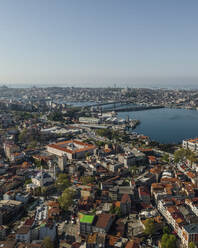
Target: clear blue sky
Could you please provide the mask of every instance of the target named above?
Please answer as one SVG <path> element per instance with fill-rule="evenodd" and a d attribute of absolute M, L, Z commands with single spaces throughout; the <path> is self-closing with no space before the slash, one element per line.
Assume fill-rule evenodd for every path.
<path fill-rule="evenodd" d="M 25 83 L 29 84 L 50 83 L 69 83 L 73 85 L 95 85 L 106 85 L 121 84 L 131 86 L 140 86 L 150 84 L 170 85 L 172 83 L 184 84 L 186 83 L 193 84 L 197 83 L 198 75 L 198 0 L 71 0 L 0 0 L 0 83 Z"/>

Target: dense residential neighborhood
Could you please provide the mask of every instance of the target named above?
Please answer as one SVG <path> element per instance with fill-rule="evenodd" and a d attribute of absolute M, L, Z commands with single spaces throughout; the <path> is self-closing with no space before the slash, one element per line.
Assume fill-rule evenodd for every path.
<path fill-rule="evenodd" d="M 42 88 L 24 89 L 10 89 L 6 87 L 1 87 L 1 99 L 0 160 L 0 247 L 13 248 L 32 248 L 37 247 L 48 248 L 55 247 L 66 248 L 85 247 L 89 248 L 110 247 L 124 248 L 153 247 L 172 248 L 176 247 L 193 248 L 198 244 L 198 176 L 197 139 L 184 140 L 181 144 L 164 145 L 153 141 L 147 136 L 131 131 L 139 124 L 138 120 L 122 120 L 116 117 L 116 111 L 102 111 L 99 106 L 88 108 L 82 106 L 77 108 L 70 105 L 54 104 L 64 96 L 60 94 L 59 88 L 47 89 Z M 75 100 L 92 100 L 98 95 L 98 100 L 120 101 L 119 95 L 131 100 L 138 91 L 129 89 L 110 89 L 106 91 L 98 91 L 87 89 L 68 89 L 69 93 L 64 101 Z M 183 97 L 182 92 L 152 91 L 154 96 L 150 104 L 160 104 L 154 100 L 155 93 L 174 97 Z M 107 92 L 116 92 L 113 95 Z"/>
<path fill-rule="evenodd" d="M 32 87 L 31 90 L 28 88 L 9 88 L 6 86 L 0 86 L 0 109 L 32 111 L 36 111 L 59 110 L 67 112 L 70 118 L 73 114 L 67 108 L 74 102 L 84 102 L 84 106 L 85 108 L 88 101 L 92 111 L 101 111 L 101 107 L 103 110 L 116 109 L 122 109 L 118 103 L 129 103 L 138 104 L 138 106 L 146 106 L 150 107 L 154 106 L 193 109 L 197 109 L 198 105 L 198 94 L 197 90 L 171 89 L 159 89 L 137 88 L 119 88 L 115 87 L 101 88 L 89 88 L 67 87 Z M 107 108 L 102 108 L 101 103 L 109 103 L 116 104 Z M 9 117 L 4 120 L 9 123 Z"/>
<path fill-rule="evenodd" d="M 198 248 L 198 65 L 198 1 L 172 0 L 41 0 L 0 0 L 0 173 L 0 248 Z"/>

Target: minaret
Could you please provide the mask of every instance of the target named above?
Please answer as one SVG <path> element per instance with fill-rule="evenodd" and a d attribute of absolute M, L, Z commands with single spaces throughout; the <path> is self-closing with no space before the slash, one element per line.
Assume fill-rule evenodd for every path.
<path fill-rule="evenodd" d="M 54 170 L 53 173 L 54 175 L 53 174 L 54 180 L 55 182 L 56 180 L 56 166 L 54 162 L 54 168 L 53 166 Z"/>
<path fill-rule="evenodd" d="M 127 124 L 129 124 L 129 116 L 128 114 L 126 118 Z"/>
<path fill-rule="evenodd" d="M 43 180 L 43 168 L 41 164 L 41 187 L 44 185 Z"/>

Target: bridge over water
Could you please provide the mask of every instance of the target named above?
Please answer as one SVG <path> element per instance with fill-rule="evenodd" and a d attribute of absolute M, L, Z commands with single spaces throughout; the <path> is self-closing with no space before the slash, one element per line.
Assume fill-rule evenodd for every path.
<path fill-rule="evenodd" d="M 116 101 L 112 102 L 112 101 L 110 102 L 103 102 L 95 103 L 85 106 L 84 107 L 84 108 L 99 107 L 111 105 L 116 106 L 120 106 L 124 104 L 124 105 L 133 103 L 129 101 Z"/>
<path fill-rule="evenodd" d="M 87 109 L 94 108 L 98 109 L 97 108 L 103 112 L 106 112 L 115 111 L 117 112 L 136 111 L 151 109 L 162 108 L 165 106 L 159 105 L 138 105 L 132 102 L 128 101 L 114 101 L 116 102 L 111 102 L 99 103 L 97 104 L 95 103 L 91 105 L 85 107 L 83 107 Z"/>

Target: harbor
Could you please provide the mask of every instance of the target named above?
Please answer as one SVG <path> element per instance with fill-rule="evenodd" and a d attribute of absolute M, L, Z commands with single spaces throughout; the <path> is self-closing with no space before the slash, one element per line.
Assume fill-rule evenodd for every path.
<path fill-rule="evenodd" d="M 79 124 L 77 125 L 80 125 L 84 127 L 87 127 L 95 129 L 101 129 L 110 128 L 122 130 L 126 130 L 135 129 L 140 123 L 140 121 L 135 119 L 130 119 L 128 115 L 123 118 L 118 117 L 118 113 L 114 111 L 111 112 L 99 113 L 98 113 L 91 117 L 80 117 L 79 120 Z"/>

